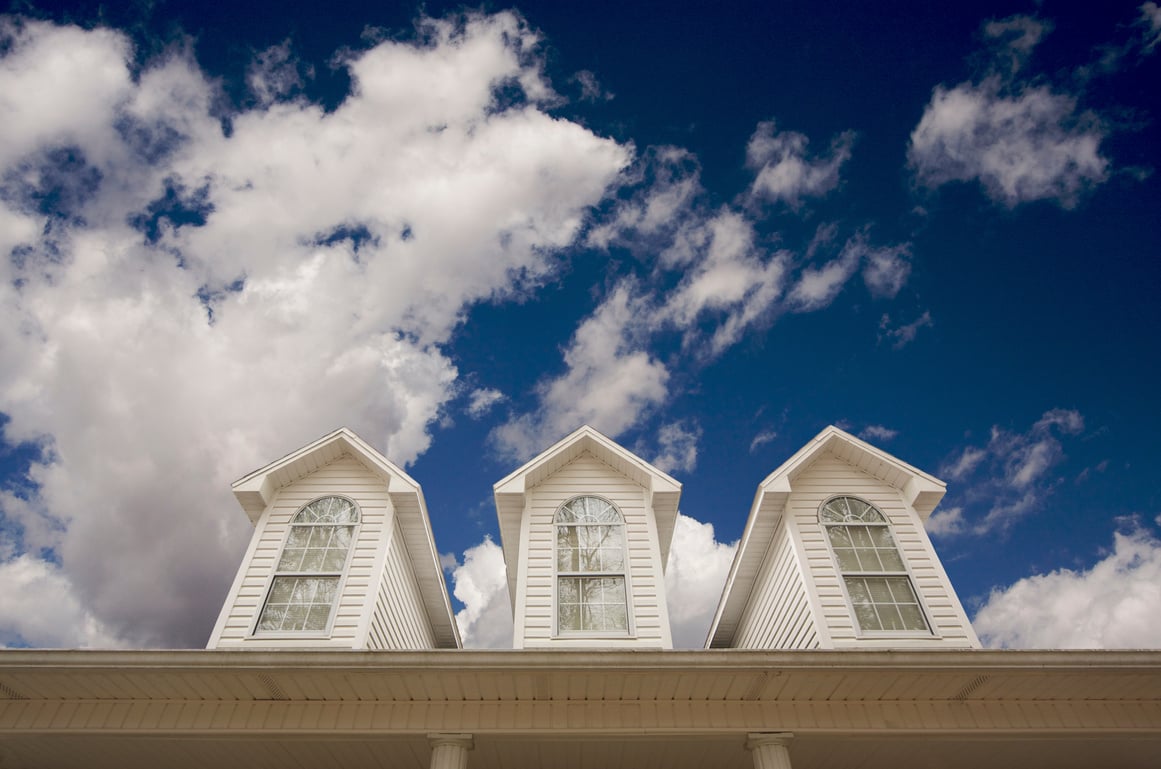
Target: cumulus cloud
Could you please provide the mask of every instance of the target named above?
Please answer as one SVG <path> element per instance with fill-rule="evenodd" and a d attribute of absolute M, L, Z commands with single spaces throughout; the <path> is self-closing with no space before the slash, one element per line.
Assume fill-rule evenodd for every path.
<path fill-rule="evenodd" d="M 778 131 L 774 120 L 759 123 L 747 146 L 746 165 L 757 174 L 751 188 L 751 194 L 756 198 L 772 202 L 782 202 L 796 209 L 805 198 L 823 196 L 839 185 L 841 167 L 850 158 L 855 136 L 853 132 L 844 132 L 833 139 L 825 157 L 807 158 L 808 136 L 792 131 Z"/>
<path fill-rule="evenodd" d="M 675 648 L 698 648 L 702 646 L 732 562 L 737 543 L 727 544 L 716 541 L 712 524 L 703 523 L 684 515 L 679 515 L 675 527 L 666 574 L 667 602 Z M 453 569 L 454 596 L 465 606 L 456 615 L 462 639 L 467 648 L 512 648 L 513 621 L 502 548 L 487 537 L 483 542 L 465 551 L 463 563 Z"/>
<path fill-rule="evenodd" d="M 1113 551 L 1087 570 L 1061 569 L 1024 578 L 1007 587 L 994 590 L 974 618 L 973 625 L 986 646 L 1011 648 L 1156 648 L 1161 638 L 1161 541 L 1144 529 L 1136 528 L 1130 531 L 1114 533 Z"/>
<path fill-rule="evenodd" d="M 949 87 L 938 85 L 910 139 L 908 162 L 918 185 L 933 189 L 951 182 L 978 182 L 990 199 L 1009 208 L 1031 201 L 1050 200 L 1068 209 L 1076 206 L 1084 192 L 1104 182 L 1110 176 L 1110 163 L 1100 150 L 1110 128 L 1097 114 L 1080 108 L 1077 96 L 1028 79 L 1021 74 L 1033 49 L 1051 27 L 1025 16 L 986 23 L 983 33 L 992 45 L 991 65 L 981 79 Z"/>
<path fill-rule="evenodd" d="M 55 565 L 25 553 L 0 564 L 0 582 L 4 587 L 5 599 L 0 605 L 0 646 L 28 646 L 40 648 L 71 647 L 116 648 L 125 643 L 87 609 L 79 599 L 69 578 Z"/>
<path fill-rule="evenodd" d="M 258 57 L 249 73 L 257 107 L 233 111 L 223 132 L 216 87 L 184 48 L 170 50 L 134 71 L 129 41 L 115 31 L 7 20 L 0 27 L 0 224 L 0 248 L 14 255 L 0 266 L 0 402 L 6 443 L 40 447 L 26 479 L 32 494 L 0 498 L 6 522 L 31 552 L 55 552 L 60 567 L 40 566 L 43 585 L 68 585 L 102 632 L 136 645 L 202 645 L 250 532 L 228 489 L 236 477 L 344 423 L 402 463 L 412 462 L 430 443 L 429 426 L 456 392 L 457 371 L 440 349 L 471 303 L 516 297 L 556 273 L 558 252 L 576 240 L 585 218 L 630 160 L 631 150 L 544 111 L 556 98 L 542 74 L 536 35 L 513 13 L 421 21 L 417 40 L 390 39 L 343 56 L 354 85 L 332 112 L 291 95 L 298 66 L 280 48 Z M 60 644 L 85 643 L 86 622 L 78 622 Z M 36 635 L 34 615 L 14 635 Z"/>
<path fill-rule="evenodd" d="M 1025 432 L 1016 432 L 993 425 L 986 445 L 970 445 L 956 451 L 940 468 L 940 475 L 959 482 L 962 489 L 953 494 L 959 509 L 935 524 L 941 535 L 970 532 L 978 535 L 1008 528 L 1020 518 L 1038 509 L 1062 480 L 1055 470 L 1065 458 L 1063 438 L 1080 435 L 1084 428 L 1084 418 L 1078 411 L 1067 409 L 1053 409 L 1046 412 Z"/>
<path fill-rule="evenodd" d="M 698 455 L 698 444 L 703 430 L 695 423 L 687 421 L 678 421 L 661 426 L 658 435 L 658 453 L 652 461 L 655 466 L 666 473 L 683 472 L 692 472 L 696 467 Z"/>
<path fill-rule="evenodd" d="M 702 523 L 691 517 L 679 515 L 676 523 L 666 576 L 667 603 L 675 648 L 701 648 L 704 644 L 710 623 L 716 610 L 737 546 L 736 542 L 728 544 L 717 542 L 712 524 Z"/>
<path fill-rule="evenodd" d="M 511 600 L 508 593 L 506 570 L 502 548 L 487 537 L 483 542 L 465 551 L 463 563 L 454 567 L 452 574 L 455 597 L 465 606 L 455 616 L 465 648 L 513 648 L 513 618 Z"/>

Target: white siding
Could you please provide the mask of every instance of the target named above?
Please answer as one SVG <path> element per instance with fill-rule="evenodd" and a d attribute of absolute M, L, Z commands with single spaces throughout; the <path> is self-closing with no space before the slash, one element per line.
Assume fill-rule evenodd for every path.
<path fill-rule="evenodd" d="M 518 581 L 524 600 L 517 602 L 516 633 L 516 647 L 568 646 L 672 648 L 656 528 L 652 511 L 646 504 L 646 489 L 585 452 L 561 468 L 528 491 L 527 516 L 527 557 L 521 560 Z M 554 514 L 563 502 L 577 495 L 603 496 L 617 506 L 624 517 L 628 562 L 629 607 L 631 615 L 632 637 L 589 639 L 554 637 Z"/>
<path fill-rule="evenodd" d="M 211 638 L 211 647 L 261 646 L 366 648 L 366 640 L 360 631 L 361 620 L 378 581 L 373 573 L 386 535 L 388 522 L 393 518 L 385 482 L 353 457 L 345 455 L 310 474 L 279 489 L 257 524 L 254 536 L 256 541 L 248 562 L 243 564 L 240 583 L 227 599 L 228 613 L 221 625 L 216 645 Z M 361 518 L 334 619 L 330 638 L 280 638 L 268 636 L 251 637 L 292 518 L 303 505 L 325 495 L 341 495 L 351 498 L 360 506 Z"/>
<path fill-rule="evenodd" d="M 808 576 L 807 589 L 813 593 L 834 648 L 905 647 L 965 648 L 979 645 L 916 513 L 904 500 L 897 489 L 826 452 L 795 476 L 782 524 L 795 527 L 802 543 L 804 556 L 803 573 Z M 859 636 L 822 527 L 818 520 L 818 510 L 823 501 L 835 495 L 857 496 L 876 506 L 890 520 L 892 534 L 909 568 L 914 584 L 935 631 L 935 636 L 918 638 Z"/>
<path fill-rule="evenodd" d="M 747 649 L 805 649 L 820 648 L 819 640 L 798 558 L 786 525 L 779 525 L 755 582 L 752 594 L 744 611 L 735 634 L 733 647 Z"/>
<path fill-rule="evenodd" d="M 424 609 L 421 596 L 397 522 L 387 551 L 368 638 L 368 649 L 435 649 L 435 641 L 429 621 Z"/>

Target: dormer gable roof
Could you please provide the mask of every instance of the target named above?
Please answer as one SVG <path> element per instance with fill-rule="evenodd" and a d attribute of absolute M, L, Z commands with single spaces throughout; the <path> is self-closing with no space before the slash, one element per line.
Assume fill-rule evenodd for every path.
<path fill-rule="evenodd" d="M 830 454 L 899 490 L 906 501 L 925 522 L 946 492 L 946 483 L 832 425 L 827 427 L 762 481 L 757 490 L 749 516 L 707 637 L 706 648 L 729 646 L 750 596 L 796 479 L 820 456 Z"/>
<path fill-rule="evenodd" d="M 268 465 L 252 472 L 231 484 L 234 495 L 252 522 L 256 523 L 279 489 L 346 455 L 358 461 L 384 481 L 390 498 L 438 648 L 457 648 L 462 646 L 444 580 L 425 502 L 420 485 L 406 473 L 347 427 L 342 427 Z"/>
<path fill-rule="evenodd" d="M 516 579 L 522 529 L 521 522 L 525 506 L 525 493 L 578 457 L 587 452 L 613 469 L 646 489 L 650 497 L 656 521 L 662 567 L 666 564 L 677 516 L 681 485 L 678 481 L 626 449 L 588 425 L 584 425 L 523 465 L 493 486 L 507 574 L 509 593 L 514 603 L 516 594 Z"/>

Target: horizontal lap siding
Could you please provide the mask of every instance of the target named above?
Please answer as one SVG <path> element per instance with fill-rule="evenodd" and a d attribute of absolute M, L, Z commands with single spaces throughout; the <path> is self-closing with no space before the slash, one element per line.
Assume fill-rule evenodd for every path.
<path fill-rule="evenodd" d="M 393 536 L 389 545 L 379 586 L 375 609 L 371 622 L 368 645 L 372 649 L 435 649 L 435 642 L 430 623 L 423 607 L 419 589 L 399 528 L 396 523 Z"/>
<path fill-rule="evenodd" d="M 819 643 L 802 574 L 793 545 L 785 525 L 779 525 L 766 558 L 755 582 L 752 594 L 735 634 L 734 647 L 746 649 L 805 649 L 818 648 Z"/>
<path fill-rule="evenodd" d="M 958 602 L 938 563 L 917 514 L 904 501 L 899 491 L 882 481 L 829 454 L 824 454 L 794 479 L 786 510 L 790 525 L 797 526 L 805 555 L 804 572 L 812 581 L 825 622 L 835 647 L 865 646 L 937 646 L 963 647 L 973 645 L 973 640 L 958 610 Z M 910 569 L 916 589 L 920 594 L 939 638 L 858 638 L 852 616 L 818 516 L 819 507 L 826 499 L 837 495 L 856 496 L 876 506 L 890 521 L 892 535 Z"/>
<path fill-rule="evenodd" d="M 219 646 L 244 643 L 257 646 L 338 646 L 348 648 L 364 645 L 363 639 L 358 638 L 360 621 L 374 581 L 373 573 L 388 516 L 389 504 L 385 482 L 356 460 L 347 455 L 280 489 L 259 523 L 255 533 L 258 543 L 252 559 L 245 569 L 245 574 L 219 641 Z M 339 494 L 352 499 L 359 505 L 361 516 L 333 624 L 330 640 L 250 637 L 283 545 L 291 520 L 302 506 L 320 497 Z"/>
<path fill-rule="evenodd" d="M 529 514 L 528 555 L 525 574 L 526 596 L 523 620 L 524 645 L 528 647 L 574 643 L 575 639 L 554 639 L 554 517 L 559 506 L 572 497 L 584 495 L 601 496 L 616 505 L 624 517 L 629 571 L 630 605 L 635 639 L 601 639 L 577 642 L 583 645 L 647 646 L 653 648 L 666 644 L 668 619 L 663 606 L 663 584 L 655 566 L 659 561 L 659 549 L 647 517 L 650 513 L 645 506 L 645 489 L 586 452 L 530 490 Z"/>

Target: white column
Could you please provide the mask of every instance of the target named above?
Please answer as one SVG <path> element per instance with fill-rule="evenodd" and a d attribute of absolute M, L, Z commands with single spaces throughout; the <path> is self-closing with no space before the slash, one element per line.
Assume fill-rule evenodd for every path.
<path fill-rule="evenodd" d="M 787 732 L 778 733 L 749 733 L 745 748 L 753 753 L 754 769 L 791 769 L 790 756 L 788 748 L 794 734 Z"/>
<path fill-rule="evenodd" d="M 468 758 L 467 752 L 474 747 L 472 734 L 458 734 L 439 733 L 427 735 L 432 750 L 430 769 L 466 769 Z"/>

